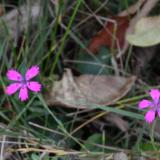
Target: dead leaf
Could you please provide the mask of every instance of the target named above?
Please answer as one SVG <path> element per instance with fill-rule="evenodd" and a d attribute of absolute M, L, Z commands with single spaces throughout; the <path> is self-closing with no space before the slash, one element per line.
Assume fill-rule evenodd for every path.
<path fill-rule="evenodd" d="M 137 46 L 145 47 L 150 46 L 152 46 L 160 43 L 160 16 L 156 16 L 152 17 L 145 17 L 138 20 L 135 26 L 135 33 L 131 34 L 127 34 L 126 37 L 127 41 L 131 44 Z"/>
<path fill-rule="evenodd" d="M 6 26 L 7 28 L 7 34 L 9 31 L 10 36 L 13 38 L 17 38 L 18 35 L 19 37 L 19 31 L 21 32 L 25 30 L 31 22 L 35 25 L 40 15 L 40 2 L 38 2 L 39 0 L 35 3 L 33 1 L 33 5 L 31 7 L 28 5 L 23 5 L 18 8 L 12 10 L 6 14 L 5 13 L 2 17 L 1 15 L 0 21 L 1 25 L 0 24 L 1 35 L 0 35 L 2 38 L 6 36 Z"/>
<path fill-rule="evenodd" d="M 129 123 L 120 116 L 114 113 L 111 113 L 107 114 L 107 115 L 103 117 L 106 121 L 108 121 L 118 127 L 121 131 L 126 132 L 129 128 Z"/>
<path fill-rule="evenodd" d="M 100 47 L 105 46 L 112 48 L 123 48 L 125 39 L 125 34 L 127 29 L 129 25 L 129 20 L 128 16 L 114 16 L 116 17 L 111 17 L 112 22 L 110 21 L 107 22 L 102 30 L 97 33 L 91 40 L 89 45 L 88 48 L 92 53 L 96 53 L 100 48 Z M 113 22 L 114 20 L 115 22 L 115 23 Z"/>
<path fill-rule="evenodd" d="M 128 160 L 128 159 L 127 155 L 123 152 L 118 152 L 120 153 L 115 153 L 113 156 L 113 160 Z"/>
<path fill-rule="evenodd" d="M 102 119 L 98 119 L 94 120 L 92 124 L 94 127 L 95 128 L 100 132 L 102 132 L 102 131 L 104 128 L 105 126 L 106 128 L 107 124 L 112 125 L 116 127 L 122 131 L 123 132 L 127 132 L 129 128 L 129 122 L 124 119 L 119 115 L 115 113 L 111 113 L 111 112 L 107 114 L 104 116 L 104 114 Z"/>
<path fill-rule="evenodd" d="M 67 69 L 63 76 L 62 80 L 58 81 L 55 81 L 49 93 L 46 97 L 47 104 L 50 105 L 60 105 L 73 108 L 77 108 L 82 109 L 87 108 L 87 103 L 92 103 L 102 105 L 108 105 L 113 104 L 118 100 L 124 96 L 126 95 L 133 85 L 135 81 L 135 76 L 130 77 L 128 78 L 116 76 L 107 76 L 103 75 L 99 76 L 91 75 L 82 75 L 78 77 L 73 77 L 70 70 L 68 69 Z"/>
<path fill-rule="evenodd" d="M 134 30 L 136 22 L 141 18 L 147 16 L 150 12 L 156 5 L 158 1 L 159 0 L 155 0 L 149 1 L 150 0 L 146 1 L 145 2 L 143 6 L 140 10 L 138 10 L 137 14 L 132 18 L 129 24 L 129 27 L 127 28 L 126 35 L 128 34 L 132 34 Z M 124 46 L 122 50 L 118 53 L 116 57 L 118 58 L 122 57 L 122 56 L 127 50 L 129 46 L 128 41 L 127 43 L 127 39 L 124 44 Z"/>
<path fill-rule="evenodd" d="M 153 46 L 151 47 L 135 47 L 133 48 L 133 52 L 134 58 L 132 60 L 132 66 L 134 75 L 135 75 L 143 79 L 144 78 L 142 72 L 143 71 L 145 70 L 147 65 L 149 64 L 152 59 L 156 54 L 157 46 Z"/>

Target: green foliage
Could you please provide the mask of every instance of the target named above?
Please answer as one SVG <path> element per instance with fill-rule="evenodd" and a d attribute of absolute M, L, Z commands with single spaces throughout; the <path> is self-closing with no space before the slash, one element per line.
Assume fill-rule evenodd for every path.
<path fill-rule="evenodd" d="M 31 156 L 32 160 L 39 160 L 39 156 L 37 154 L 33 153 Z"/>
<path fill-rule="evenodd" d="M 103 143 L 103 139 L 102 134 L 94 134 L 89 137 L 88 138 L 85 142 L 84 145 L 89 151 L 96 152 L 102 152 L 103 150 L 103 149 L 95 145 L 95 144 L 99 144 L 102 145 Z M 82 151 L 85 149 L 81 149 Z"/>
<path fill-rule="evenodd" d="M 78 55 L 77 60 L 81 62 L 81 63 L 76 64 L 76 66 L 77 70 L 81 72 L 83 74 L 96 74 L 94 75 L 101 74 L 99 75 L 104 74 L 111 74 L 112 72 L 112 70 L 111 69 L 106 67 L 105 65 L 110 66 L 111 64 L 111 55 L 109 51 L 109 49 L 103 47 L 99 50 L 101 51 L 96 55 L 94 56 L 93 54 L 89 54 L 84 52 L 80 52 Z"/>

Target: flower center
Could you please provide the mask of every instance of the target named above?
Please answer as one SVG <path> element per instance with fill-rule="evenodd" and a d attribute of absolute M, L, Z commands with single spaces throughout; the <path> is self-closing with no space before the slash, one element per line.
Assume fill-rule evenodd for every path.
<path fill-rule="evenodd" d="M 22 87 L 25 87 L 28 81 L 24 78 L 21 80 L 21 83 Z"/>
<path fill-rule="evenodd" d="M 158 111 L 160 108 L 160 101 L 158 99 L 157 101 L 153 101 L 151 105 L 151 106 L 154 111 Z"/>

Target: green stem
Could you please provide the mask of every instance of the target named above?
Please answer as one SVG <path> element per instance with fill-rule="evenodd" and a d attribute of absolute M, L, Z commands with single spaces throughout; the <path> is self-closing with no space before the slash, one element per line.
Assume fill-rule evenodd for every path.
<path fill-rule="evenodd" d="M 157 120 L 156 118 L 152 126 L 150 133 L 151 144 L 152 144 L 154 150 L 157 151 L 157 147 L 155 146 L 154 139 L 154 133 Z"/>
<path fill-rule="evenodd" d="M 69 25 L 68 25 L 65 33 L 62 39 L 62 43 L 55 57 L 55 60 L 52 66 L 50 73 L 53 73 L 55 69 L 59 58 L 61 54 L 65 44 L 65 40 L 66 40 L 69 34 L 70 30 L 71 27 L 77 12 L 80 5 L 82 1 L 83 0 L 80 0 L 78 1 L 73 13 L 69 22 Z"/>

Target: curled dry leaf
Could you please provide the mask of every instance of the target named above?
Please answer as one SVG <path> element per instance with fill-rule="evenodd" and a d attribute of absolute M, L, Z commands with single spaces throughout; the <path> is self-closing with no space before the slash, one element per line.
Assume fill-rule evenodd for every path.
<path fill-rule="evenodd" d="M 152 17 L 145 17 L 138 20 L 135 26 L 135 33 L 131 34 L 129 32 L 126 36 L 127 41 L 131 44 L 137 46 L 145 47 L 150 46 L 152 46 L 160 43 L 160 16 L 156 16 Z"/>
<path fill-rule="evenodd" d="M 110 21 L 107 21 L 107 22 L 102 30 L 97 33 L 91 40 L 89 45 L 88 48 L 92 53 L 96 53 L 102 46 L 106 46 L 112 48 L 123 48 L 125 40 L 125 34 L 127 29 L 129 25 L 129 20 L 128 16 L 115 16 L 110 18 Z"/>
<path fill-rule="evenodd" d="M 103 75 L 99 76 L 91 75 L 82 75 L 78 77 L 73 77 L 70 70 L 68 69 L 67 69 L 63 76 L 62 80 L 58 81 L 55 81 L 46 98 L 48 105 L 60 105 L 73 108 L 77 108 L 82 109 L 87 108 L 87 103 L 91 104 L 108 105 L 113 104 L 118 100 L 127 94 L 127 93 L 131 88 L 135 81 L 135 76 L 130 77 L 128 78 L 116 76 L 107 76 Z"/>

